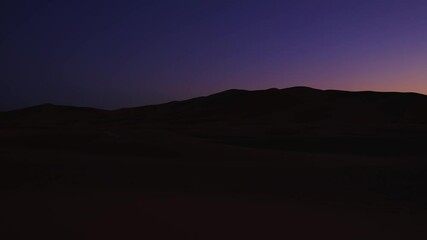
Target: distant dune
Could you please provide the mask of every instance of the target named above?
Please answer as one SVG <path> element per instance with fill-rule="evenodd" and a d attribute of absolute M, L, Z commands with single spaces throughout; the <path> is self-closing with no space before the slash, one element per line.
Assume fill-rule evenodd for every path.
<path fill-rule="evenodd" d="M 249 126 L 258 132 L 273 131 L 283 134 L 318 134 L 322 135 L 345 134 L 367 135 L 398 134 L 415 135 L 419 133 L 426 133 L 427 119 L 427 96 L 415 93 L 381 92 L 373 92 L 369 91 L 355 92 L 332 90 L 321 90 L 305 87 L 293 87 L 293 88 L 250 91 L 233 89 L 207 96 L 155 105 L 109 111 L 89 108 L 62 106 L 47 104 L 1 113 L 0 128 L 11 127 L 38 127 L 57 128 L 70 127 L 74 128 L 85 127 L 119 127 L 130 126 L 135 127 L 148 125 L 192 128 L 196 131 L 203 129 L 230 129 L 246 131 Z"/>
<path fill-rule="evenodd" d="M 0 141 L 7 145 L 20 144 L 41 145 L 49 143 L 53 146 L 61 145 L 66 148 L 70 146 L 96 143 L 101 144 L 134 143 L 136 149 L 141 141 L 150 142 L 147 136 L 176 135 L 233 145 L 307 152 L 314 152 L 386 155 L 427 155 L 427 150 L 422 143 L 427 139 L 427 96 L 415 93 L 381 92 L 373 92 L 369 91 L 355 92 L 332 90 L 321 90 L 305 87 L 294 87 L 283 89 L 272 89 L 252 91 L 233 89 L 207 96 L 155 105 L 121 109 L 112 111 L 80 107 L 62 106 L 47 104 L 1 113 L 0 118 Z M 127 146 L 129 152 L 139 151 Z"/>

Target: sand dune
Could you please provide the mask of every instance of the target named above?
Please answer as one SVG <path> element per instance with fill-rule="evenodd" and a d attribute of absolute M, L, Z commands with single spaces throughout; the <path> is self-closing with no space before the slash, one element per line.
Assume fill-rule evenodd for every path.
<path fill-rule="evenodd" d="M 203 239 L 284 239 L 309 239 L 319 234 L 330 239 L 413 239 L 425 232 L 427 172 L 425 143 L 427 139 L 427 96 L 409 93 L 352 92 L 296 87 L 287 89 L 272 89 L 256 91 L 230 90 L 204 97 L 156 105 L 110 111 L 48 104 L 12 111 L 0 113 L 0 186 L 3 194 L 0 226 L 9 239 L 24 239 L 33 236 L 20 231 L 28 230 L 47 239 L 117 239 L 120 235 L 127 239 L 166 239 L 170 238 Z"/>

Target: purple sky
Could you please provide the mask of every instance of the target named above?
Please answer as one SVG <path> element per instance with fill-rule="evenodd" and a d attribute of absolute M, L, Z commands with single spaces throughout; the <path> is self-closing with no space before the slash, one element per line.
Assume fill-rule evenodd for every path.
<path fill-rule="evenodd" d="M 2 0 L 0 6 L 0 111 L 48 102 L 59 104 L 114 108 L 144 105 L 205 95 L 232 88 L 250 89 L 283 88 L 300 85 L 324 89 L 395 91 L 413 91 L 427 94 L 427 1 L 423 0 L 316 0 L 273 1 L 265 0 L 252 1 L 214 0 L 195 1 L 175 0 L 163 1 L 159 0 L 147 1 L 106 0 L 100 1 L 80 0 L 66 1 L 42 0 L 36 1 Z"/>

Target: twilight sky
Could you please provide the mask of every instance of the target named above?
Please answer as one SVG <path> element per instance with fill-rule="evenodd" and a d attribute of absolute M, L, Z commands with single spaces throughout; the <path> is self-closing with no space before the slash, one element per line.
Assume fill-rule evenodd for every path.
<path fill-rule="evenodd" d="M 213 93 L 231 88 L 250 89 L 283 88 L 302 85 L 325 89 L 396 91 L 413 91 L 427 94 L 427 0 L 239 0 L 154 0 L 150 1 L 112 0 L 56 0 L 2 0 L 0 4 L 0 111 L 49 102 L 59 104 L 112 108 L 135 106 L 189 98 Z"/>

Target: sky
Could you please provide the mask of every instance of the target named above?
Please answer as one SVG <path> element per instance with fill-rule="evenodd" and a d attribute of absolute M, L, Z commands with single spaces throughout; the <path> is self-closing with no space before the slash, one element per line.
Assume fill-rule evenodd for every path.
<path fill-rule="evenodd" d="M 249 89 L 285 88 L 295 86 L 306 86 L 323 89 L 398 91 L 427 93 L 427 1 L 423 0 L 256 0 L 201 0 L 197 1 L 179 0 L 155 0 L 151 1 L 111 0 L 96 1 L 90 0 L 57 1 L 53 0 L 2 0 L 0 4 L 0 110 L 7 110 L 45 103 L 94 107 L 112 109 L 160 103 L 206 95 L 233 88 Z"/>

